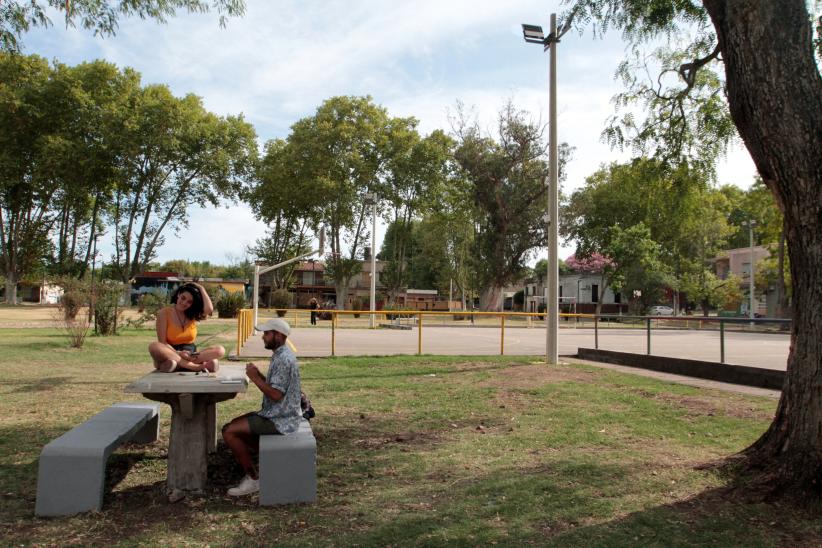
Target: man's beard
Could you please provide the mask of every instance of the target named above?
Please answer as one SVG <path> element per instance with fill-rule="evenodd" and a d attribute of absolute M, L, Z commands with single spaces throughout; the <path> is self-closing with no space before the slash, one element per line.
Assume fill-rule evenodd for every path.
<path fill-rule="evenodd" d="M 264 347 L 267 349 L 271 350 L 275 350 L 284 344 L 280 342 L 277 338 L 273 339 L 269 342 L 264 342 Z"/>

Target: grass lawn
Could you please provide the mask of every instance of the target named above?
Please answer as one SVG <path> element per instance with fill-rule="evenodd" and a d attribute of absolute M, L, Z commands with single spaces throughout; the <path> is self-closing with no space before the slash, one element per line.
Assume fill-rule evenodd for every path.
<path fill-rule="evenodd" d="M 209 493 L 170 504 L 164 492 L 170 411 L 164 405 L 160 442 L 147 447 L 128 444 L 111 456 L 103 511 L 61 519 L 34 518 L 38 453 L 44 444 L 113 402 L 135 398 L 122 392 L 124 385 L 151 369 L 145 349 L 154 336 L 151 330 L 127 330 L 117 337 L 89 337 L 83 350 L 70 349 L 59 331 L 52 328 L 0 329 L 0 537 L 2 545 L 59 544 L 172 545 L 458 545 L 515 544 L 607 546 L 711 544 L 757 546 L 822 544 L 820 511 L 741 501 L 725 489 L 728 479 L 701 465 L 741 450 L 758 437 L 768 425 L 776 404 L 774 400 L 693 388 L 587 366 L 571 364 L 550 368 L 529 357 L 408 357 L 305 360 L 301 364 L 304 387 L 319 414 L 312 423 L 318 444 L 318 503 L 311 505 L 259 508 L 255 496 L 233 501 L 223 493 L 242 476 L 223 444 L 209 459 Z M 218 405 L 221 422 L 259 407 L 260 393 L 252 386 L 247 394 Z M 201 336 L 232 347 L 234 323 L 210 320 L 201 324 Z"/>

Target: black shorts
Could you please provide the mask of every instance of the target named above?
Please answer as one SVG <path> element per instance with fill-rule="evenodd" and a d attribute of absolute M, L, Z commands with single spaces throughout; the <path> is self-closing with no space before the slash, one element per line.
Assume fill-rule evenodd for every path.
<path fill-rule="evenodd" d="M 191 353 L 196 353 L 197 349 L 196 345 L 192 343 L 182 344 L 172 345 L 172 348 L 177 351 L 187 351 Z"/>
<path fill-rule="evenodd" d="M 250 432 L 257 436 L 266 435 L 279 435 L 280 433 L 273 422 L 259 415 L 255 412 L 252 412 L 242 416 L 248 420 Z"/>

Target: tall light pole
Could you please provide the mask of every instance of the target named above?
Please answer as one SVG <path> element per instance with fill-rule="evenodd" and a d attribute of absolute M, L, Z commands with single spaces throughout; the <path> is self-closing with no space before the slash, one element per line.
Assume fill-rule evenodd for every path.
<path fill-rule="evenodd" d="M 377 196 L 373 193 L 369 193 L 365 195 L 366 200 L 371 202 L 372 208 L 372 223 L 371 246 L 371 265 L 370 288 L 370 303 L 369 326 L 372 330 L 376 327 L 375 314 L 376 309 L 375 305 L 376 285 L 376 226 L 377 204 Z"/>
<path fill-rule="evenodd" d="M 753 230 L 756 225 L 756 221 L 750 220 L 742 224 L 748 227 L 749 231 L 750 270 L 749 277 L 749 318 L 754 321 L 755 318 L 755 268 L 754 241 Z"/>
<path fill-rule="evenodd" d="M 548 258 L 546 300 L 547 317 L 546 342 L 546 362 L 550 365 L 558 364 L 558 166 L 557 124 L 556 103 L 556 49 L 561 37 L 570 29 L 573 13 L 563 26 L 560 32 L 557 31 L 556 14 L 550 14 L 551 33 L 545 38 L 541 26 L 522 24 L 525 42 L 541 44 L 545 51 L 550 50 L 549 89 L 549 167 L 548 196 Z"/>

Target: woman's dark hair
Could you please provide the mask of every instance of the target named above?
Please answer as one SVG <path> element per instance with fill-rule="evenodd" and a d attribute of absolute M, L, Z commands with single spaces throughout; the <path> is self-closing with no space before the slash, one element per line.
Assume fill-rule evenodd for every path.
<path fill-rule="evenodd" d="M 192 298 L 192 305 L 184 311 L 184 315 L 190 320 L 195 321 L 205 320 L 203 296 L 202 298 L 201 290 L 194 284 L 186 283 L 177 288 L 172 294 L 170 301 L 172 304 L 176 304 L 179 294 L 183 292 L 188 292 Z"/>

